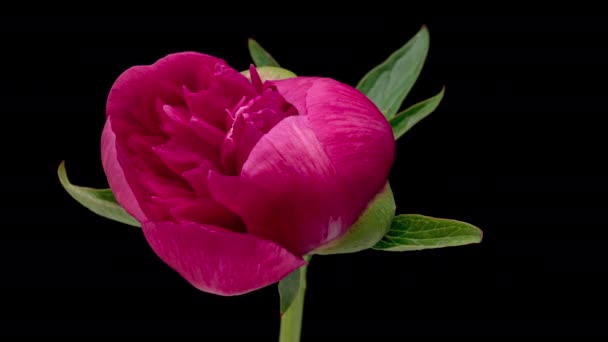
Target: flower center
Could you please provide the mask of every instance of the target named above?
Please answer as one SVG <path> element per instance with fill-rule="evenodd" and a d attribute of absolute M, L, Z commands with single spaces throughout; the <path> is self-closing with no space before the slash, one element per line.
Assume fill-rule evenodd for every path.
<path fill-rule="evenodd" d="M 282 120 L 291 115 L 297 115 L 297 111 L 269 83 L 263 84 L 255 70 L 251 70 L 251 82 L 235 70 L 219 64 L 202 89 L 190 89 L 183 85 L 180 96 L 158 96 L 151 111 L 155 116 L 138 120 L 138 127 L 128 131 L 126 139 L 126 151 L 134 162 L 135 174 L 142 186 L 138 198 L 149 198 L 142 207 L 148 216 L 157 220 L 167 220 L 177 222 L 188 221 L 211 224 L 242 231 L 244 226 L 239 218 L 211 198 L 207 185 L 207 177 L 210 170 L 227 175 L 239 175 L 251 151 L 260 139 Z"/>
<path fill-rule="evenodd" d="M 224 139 L 221 150 L 221 162 L 224 174 L 235 175 L 239 174 L 251 151 L 258 141 L 277 124 L 286 117 L 293 115 L 297 115 L 295 108 L 287 103 L 275 89 L 267 88 L 261 94 L 247 101 L 245 97 L 242 98 L 232 111 L 227 111 L 232 122 L 231 126 Z"/>

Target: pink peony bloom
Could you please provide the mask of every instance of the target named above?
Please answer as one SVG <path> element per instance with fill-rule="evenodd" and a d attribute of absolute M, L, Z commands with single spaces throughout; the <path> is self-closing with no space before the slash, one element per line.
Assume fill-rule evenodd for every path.
<path fill-rule="evenodd" d="M 353 88 L 328 78 L 297 77 L 283 80 L 262 82 L 254 67 L 250 69 L 252 82 L 218 58 L 198 53 L 179 53 L 166 56 L 152 65 L 132 67 L 123 73 L 112 87 L 107 103 L 107 119 L 102 138 L 103 165 L 111 188 L 118 202 L 141 223 L 145 237 L 156 254 L 194 286 L 203 291 L 223 295 L 241 294 L 275 283 L 305 263 L 302 256 L 346 233 L 376 195 L 384 188 L 394 157 L 394 140 L 390 125 L 376 106 L 361 93 Z"/>

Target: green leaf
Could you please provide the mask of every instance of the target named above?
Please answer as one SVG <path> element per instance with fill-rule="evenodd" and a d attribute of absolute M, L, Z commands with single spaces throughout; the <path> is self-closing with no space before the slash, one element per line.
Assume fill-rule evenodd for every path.
<path fill-rule="evenodd" d="M 58 169 L 58 176 L 61 183 L 65 190 L 78 202 L 93 212 L 103 217 L 107 218 L 130 225 L 139 227 L 140 223 L 127 213 L 117 202 L 110 189 L 97 189 L 78 186 L 71 184 L 67 176 L 65 166 L 65 162 L 62 161 Z"/>
<path fill-rule="evenodd" d="M 424 25 L 419 32 L 403 46 L 392 54 L 381 64 L 374 68 L 364 76 L 357 86 L 357 88 L 370 98 L 384 114 L 389 120 L 399 109 L 403 101 L 415 83 L 421 71 L 426 58 L 429 46 L 429 32 Z"/>
<path fill-rule="evenodd" d="M 311 254 L 318 254 L 323 255 L 352 253 L 371 248 L 387 233 L 391 226 L 391 223 L 394 217 L 396 207 L 392 191 L 389 183 L 387 182 L 384 188 L 371 202 L 363 213 L 346 233 L 338 239 L 333 241 L 314 250 Z"/>
<path fill-rule="evenodd" d="M 441 88 L 443 89 L 436 95 L 428 99 L 415 104 L 407 109 L 401 112 L 389 120 L 392 127 L 395 139 L 396 140 L 404 134 L 416 124 L 430 114 L 437 108 L 443 97 L 445 88 Z"/>
<path fill-rule="evenodd" d="M 248 46 L 250 54 L 254 63 L 257 67 L 267 66 L 280 67 L 277 61 L 255 40 L 250 38 L 248 41 Z"/>
<path fill-rule="evenodd" d="M 478 228 L 470 224 L 455 220 L 436 218 L 415 214 L 401 215 L 395 217 L 390 230 L 373 248 L 388 251 L 408 251 L 464 245 L 468 244 L 481 242 L 482 238 L 482 231 Z"/>
<path fill-rule="evenodd" d="M 280 281 L 278 286 L 280 298 L 280 313 L 282 314 L 286 312 L 296 299 L 299 294 L 304 292 L 306 285 L 306 269 L 307 265 L 305 265 L 291 272 L 288 276 L 284 278 Z M 309 263 L 311 256 L 304 256 L 305 261 Z"/>

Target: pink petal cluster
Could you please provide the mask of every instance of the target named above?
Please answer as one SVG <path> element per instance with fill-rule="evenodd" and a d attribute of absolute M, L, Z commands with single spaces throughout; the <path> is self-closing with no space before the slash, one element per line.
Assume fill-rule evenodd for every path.
<path fill-rule="evenodd" d="M 208 55 L 188 52 L 169 55 L 151 65 L 133 67 L 124 72 L 113 85 L 107 103 L 107 119 L 102 138 L 103 165 L 111 188 L 119 203 L 141 223 L 145 237 L 156 254 L 194 286 L 203 291 L 223 295 L 241 294 L 275 283 L 305 263 L 303 255 L 343 235 L 362 213 L 370 201 L 383 189 L 394 158 L 394 142 L 390 125 L 372 102 L 354 88 L 327 78 L 297 77 L 284 80 L 262 82 L 254 67 L 250 68 L 251 81 L 219 59 Z"/>

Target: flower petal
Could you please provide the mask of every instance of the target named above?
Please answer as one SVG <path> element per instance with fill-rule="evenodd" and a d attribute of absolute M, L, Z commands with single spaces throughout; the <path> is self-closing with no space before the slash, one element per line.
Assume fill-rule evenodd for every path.
<path fill-rule="evenodd" d="M 164 103 L 175 105 L 179 102 L 183 104 L 183 97 L 184 85 L 190 92 L 196 92 L 207 89 L 215 68 L 217 64 L 226 65 L 224 61 L 215 57 L 194 52 L 182 52 L 168 55 L 158 60 L 154 64 L 135 66 L 128 69 L 120 75 L 113 85 L 107 103 L 107 116 L 127 111 L 133 113 L 134 109 L 138 108 L 142 100 L 148 101 L 153 106 L 156 98 L 161 98 Z"/>
<path fill-rule="evenodd" d="M 339 237 L 349 229 L 370 202 L 384 188 L 394 157 L 394 141 L 390 125 L 374 104 L 357 90 L 333 80 L 318 78 L 294 78 L 275 82 L 274 85 L 287 101 L 297 108 L 299 116 L 287 117 L 262 137 L 252 150 L 239 176 L 232 177 L 210 172 L 208 180 L 209 189 L 214 199 L 242 217 L 250 233 L 276 242 L 297 255 L 302 255 L 321 245 Z"/>
<path fill-rule="evenodd" d="M 302 255 L 321 244 L 339 236 L 347 229 L 345 216 L 349 214 L 349 209 L 344 200 L 346 190 L 332 163 L 327 157 L 315 136 L 308 126 L 307 119 L 301 116 L 292 116 L 282 121 L 258 142 L 244 166 L 240 176 L 227 176 L 214 172 L 209 172 L 208 187 L 214 199 L 239 215 L 245 223 L 249 233 L 278 243 L 297 255 Z"/>
<path fill-rule="evenodd" d="M 209 89 L 193 93 L 185 90 L 184 94 L 187 105 L 193 115 L 223 131 L 229 130 L 230 126 L 226 123 L 231 121 L 227 115 L 226 109 L 232 109 L 244 97 L 248 99 L 256 95 L 256 91 L 252 84 L 241 74 L 235 70 L 224 66 L 226 64 L 219 64 L 214 73 L 210 78 Z"/>
<path fill-rule="evenodd" d="M 131 215 L 137 219 L 140 223 L 148 220 L 140 207 L 128 183 L 121 165 L 118 160 L 117 154 L 116 137 L 113 131 L 110 118 L 107 118 L 103 131 L 101 141 L 101 149 L 102 163 L 110 188 L 118 203 Z"/>
<path fill-rule="evenodd" d="M 306 116 L 314 133 L 338 172 L 342 176 L 348 188 L 353 190 L 356 202 L 367 202 L 379 192 L 384 186 L 395 157 L 395 144 L 390 124 L 372 101 L 359 91 L 349 86 L 328 78 L 313 78 L 299 77 L 274 82 L 274 84 L 286 100 L 297 108 L 299 113 Z M 307 89 L 304 95 L 302 89 Z"/>
<path fill-rule="evenodd" d="M 177 222 L 188 221 L 220 226 L 225 227 L 229 227 L 234 231 L 246 232 L 244 226 L 239 217 L 210 198 L 201 197 L 195 200 L 185 201 L 172 207 L 169 211 L 171 215 L 175 218 Z"/>
<path fill-rule="evenodd" d="M 112 123 L 107 144 L 111 143 L 114 155 L 107 155 L 109 173 L 123 181 L 111 180 L 116 188 L 129 195 L 122 194 L 116 199 L 134 216 L 156 221 L 170 219 L 169 208 L 164 207 L 163 201 L 152 202 L 152 196 L 166 199 L 180 196 L 186 198 L 194 197 L 194 193 L 186 181 L 182 179 L 182 173 L 197 167 L 205 160 L 219 165 L 219 149 L 201 138 L 190 127 L 190 114 L 184 94 L 185 89 L 194 93 L 208 92 L 210 88 L 218 88 L 211 81 L 216 78 L 228 78 L 227 85 L 248 82 L 244 76 L 236 77 L 230 76 L 238 72 L 229 68 L 221 59 L 198 53 L 187 52 L 168 55 L 149 65 L 132 67 L 121 74 L 113 85 L 108 97 L 106 108 L 107 119 Z M 115 175 L 115 168 L 121 169 L 120 177 Z M 226 115 L 222 113 L 217 120 L 224 121 Z M 117 167 L 112 166 L 111 160 L 115 160 Z M 249 90 L 253 93 L 253 88 L 249 85 Z"/>
<path fill-rule="evenodd" d="M 189 223 L 178 224 L 169 222 L 155 223 L 150 222 L 143 225 L 143 232 L 148 242 L 157 255 L 195 287 L 202 291 L 227 296 L 243 294 L 266 286 L 279 281 L 292 271 L 305 264 L 304 260 L 295 256 L 275 243 L 257 238 L 251 235 L 233 232 L 218 227 Z"/>

